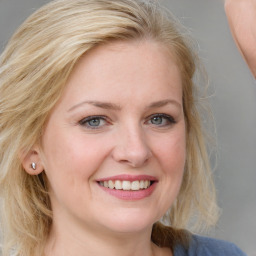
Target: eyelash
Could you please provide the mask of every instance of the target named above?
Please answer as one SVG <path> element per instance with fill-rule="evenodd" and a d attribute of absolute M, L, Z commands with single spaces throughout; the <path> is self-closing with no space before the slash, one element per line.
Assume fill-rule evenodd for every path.
<path fill-rule="evenodd" d="M 99 129 L 106 124 L 110 124 L 107 117 L 105 116 L 88 116 L 90 117 L 83 118 L 83 119 L 79 121 L 79 125 L 89 129 Z M 148 123 L 151 122 L 151 125 L 159 127 L 165 127 L 170 126 L 176 123 L 175 119 L 171 116 L 166 114 L 160 113 L 158 114 L 154 114 L 148 117 L 146 122 L 144 123 Z M 167 124 L 163 124 L 157 125 L 153 124 L 152 121 L 154 118 L 158 118 L 159 117 L 166 120 L 167 122 Z M 94 120 L 94 121 L 96 120 L 100 122 L 103 121 L 104 123 L 104 124 L 96 126 L 89 125 L 89 122 Z"/>
<path fill-rule="evenodd" d="M 95 120 L 104 121 L 106 123 L 108 123 L 107 118 L 106 116 L 90 116 L 85 118 L 84 118 L 81 120 L 79 122 L 80 125 L 89 129 L 98 129 L 102 126 L 92 126 L 88 124 L 91 121 Z"/>
<path fill-rule="evenodd" d="M 166 120 L 167 122 L 167 124 L 161 125 L 163 124 L 159 125 L 156 126 L 160 127 L 166 127 L 172 125 L 176 123 L 176 121 L 172 116 L 165 114 L 162 113 L 158 114 L 154 114 L 149 117 L 149 121 L 152 121 L 153 119 L 154 118 L 159 117 Z M 153 123 L 152 125 L 154 125 Z"/>

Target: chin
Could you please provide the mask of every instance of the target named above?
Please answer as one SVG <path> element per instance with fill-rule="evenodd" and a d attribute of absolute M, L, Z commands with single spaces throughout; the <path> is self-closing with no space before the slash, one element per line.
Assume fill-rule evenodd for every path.
<path fill-rule="evenodd" d="M 112 217 L 108 218 L 108 220 L 105 218 L 104 224 L 106 228 L 110 229 L 115 232 L 122 233 L 135 233 L 147 230 L 148 229 L 152 230 L 151 229 L 154 223 L 159 219 L 154 216 L 150 216 L 144 213 L 134 212 L 130 213 L 132 212 L 128 210 L 124 213 L 119 215 L 112 215 Z"/>

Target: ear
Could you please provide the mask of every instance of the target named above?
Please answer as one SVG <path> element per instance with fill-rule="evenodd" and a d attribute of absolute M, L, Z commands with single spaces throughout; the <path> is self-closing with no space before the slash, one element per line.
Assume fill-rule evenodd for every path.
<path fill-rule="evenodd" d="M 37 175 L 41 173 L 44 169 L 42 163 L 39 153 L 39 150 L 36 148 L 32 148 L 26 155 L 21 156 L 21 159 L 22 165 L 26 172 L 31 175 Z"/>

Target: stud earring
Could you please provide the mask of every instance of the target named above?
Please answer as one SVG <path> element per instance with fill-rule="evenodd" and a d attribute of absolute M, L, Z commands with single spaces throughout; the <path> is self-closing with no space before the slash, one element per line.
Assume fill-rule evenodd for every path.
<path fill-rule="evenodd" d="M 36 163 L 32 162 L 31 164 L 31 168 L 34 170 L 36 170 Z"/>

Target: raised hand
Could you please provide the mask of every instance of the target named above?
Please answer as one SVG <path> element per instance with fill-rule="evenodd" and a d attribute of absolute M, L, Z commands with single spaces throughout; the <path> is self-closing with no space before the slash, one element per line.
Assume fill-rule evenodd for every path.
<path fill-rule="evenodd" d="M 250 68 L 255 78 L 256 78 L 256 0 L 225 0 L 225 9 L 228 20 L 232 34 L 237 45 L 242 55 L 246 61 Z"/>

